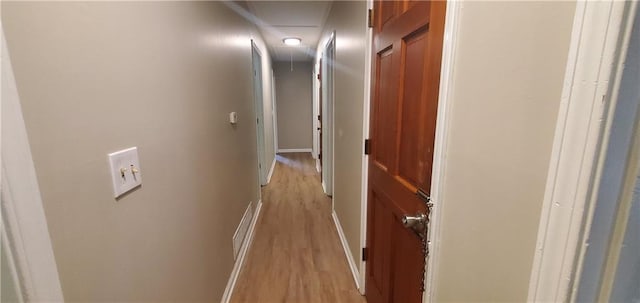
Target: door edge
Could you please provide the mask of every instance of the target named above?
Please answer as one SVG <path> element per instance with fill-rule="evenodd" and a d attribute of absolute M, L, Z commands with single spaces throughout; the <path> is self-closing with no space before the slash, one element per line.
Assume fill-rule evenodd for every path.
<path fill-rule="evenodd" d="M 440 223 L 442 219 L 444 204 L 443 192 L 445 176 L 445 159 L 449 134 L 449 114 L 453 98 L 454 74 L 455 56 L 458 46 L 456 42 L 459 34 L 459 26 L 462 3 L 458 1 L 447 1 L 446 5 L 443 47 L 436 124 L 431 190 L 431 199 L 433 206 L 430 216 L 429 233 L 428 237 L 429 241 L 428 247 L 430 254 L 427 258 L 425 263 L 427 267 L 425 273 L 425 290 L 423 294 L 423 303 L 434 302 L 436 292 L 438 259 L 440 251 L 439 246 L 441 235 Z"/>

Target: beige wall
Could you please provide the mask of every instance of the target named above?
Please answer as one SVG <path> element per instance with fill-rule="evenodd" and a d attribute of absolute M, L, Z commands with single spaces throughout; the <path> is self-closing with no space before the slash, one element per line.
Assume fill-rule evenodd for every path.
<path fill-rule="evenodd" d="M 2 2 L 2 18 L 21 101 L 65 299 L 70 302 L 86 301 L 219 301 L 233 265 L 231 238 L 247 204 L 257 200 L 256 146 L 252 88 L 250 39 L 257 37 L 256 29 L 219 2 L 101 2 L 29 3 Z M 144 182 L 142 187 L 117 201 L 113 199 L 106 154 L 131 146 L 138 146 Z M 234 128 L 227 122 L 230 111 L 238 111 L 240 123 Z"/>
<path fill-rule="evenodd" d="M 363 109 L 364 101 L 366 38 L 366 17 L 367 9 L 365 1 L 335 1 L 333 5 L 324 28 L 323 41 L 328 39 L 335 29 L 336 35 L 336 66 L 334 70 L 334 113 L 334 169 L 333 198 L 334 208 L 341 224 L 351 252 L 356 262 L 360 267 L 361 253 L 360 245 L 361 223 L 361 192 L 363 137 Z M 319 51 L 323 51 L 325 43 L 321 43 Z"/>
<path fill-rule="evenodd" d="M 290 62 L 273 62 L 276 88 L 276 101 L 278 136 L 278 149 L 312 149 L 312 62 L 294 62 L 292 71 Z"/>
<path fill-rule="evenodd" d="M 566 62 L 575 5 L 570 2 L 466 2 L 462 4 L 453 75 L 452 99 L 443 194 L 440 209 L 443 213 L 441 224 L 441 243 L 436 243 L 439 247 L 436 278 L 436 302 L 522 302 L 526 301 L 545 184 Z"/>

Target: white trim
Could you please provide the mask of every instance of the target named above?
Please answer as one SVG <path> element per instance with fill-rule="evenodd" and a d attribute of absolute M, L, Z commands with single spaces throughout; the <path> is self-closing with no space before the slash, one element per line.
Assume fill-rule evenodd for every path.
<path fill-rule="evenodd" d="M 322 106 L 320 109 L 322 119 L 321 123 L 322 129 L 322 161 L 321 178 L 325 183 L 325 193 L 331 196 L 333 193 L 333 187 L 335 175 L 334 171 L 335 155 L 335 66 L 334 62 L 336 58 L 336 33 L 334 29 L 324 43 L 322 50 L 321 82 L 322 94 Z M 328 46 L 332 46 L 332 53 L 328 52 Z"/>
<path fill-rule="evenodd" d="M 317 129 L 317 114 L 315 106 L 316 102 L 317 80 L 318 75 L 315 69 L 315 65 L 313 65 L 311 77 L 312 87 L 312 117 L 311 121 L 312 143 L 312 158 L 317 159 L 318 150 L 317 143 L 319 133 Z"/>
<path fill-rule="evenodd" d="M 321 182 L 322 188 L 324 193 L 328 195 L 325 183 L 324 181 Z M 332 202 L 332 212 L 333 210 L 333 200 Z"/>
<path fill-rule="evenodd" d="M 233 253 L 234 261 L 237 260 L 238 255 L 245 241 L 247 235 L 249 231 L 249 226 L 246 226 L 246 229 L 241 236 L 240 234 L 245 224 L 250 224 L 253 219 L 254 211 L 253 213 L 252 203 L 250 202 L 247 207 L 232 237 L 233 241 Z M 242 237 L 241 241 L 238 248 L 236 245 L 236 241 L 238 236 Z M 236 250 L 237 247 L 237 252 Z"/>
<path fill-rule="evenodd" d="M 239 257 L 235 263 L 229 278 L 228 282 L 221 300 L 222 303 L 226 303 L 230 302 L 237 279 L 241 271 L 247 253 L 252 243 L 255 232 L 255 228 L 261 211 L 263 201 L 259 200 L 250 226 L 249 231 L 240 250 Z"/>
<path fill-rule="evenodd" d="M 348 243 L 341 225 L 335 211 L 332 211 L 332 217 L 342 245 L 348 263 L 351 270 L 352 276 L 357 288 L 360 289 L 360 282 L 358 277 L 360 276 L 354 259 L 349 247 Z"/>
<path fill-rule="evenodd" d="M 576 3 L 576 9 L 563 89 L 542 209 L 534 259 L 529 286 L 528 302 L 566 302 L 569 298 L 569 292 L 576 260 L 585 207 L 591 198 L 601 136 L 601 131 L 607 122 L 606 115 L 608 102 L 604 102 L 612 72 L 625 2 L 612 1 L 600 2 L 581 2 Z"/>
<path fill-rule="evenodd" d="M 312 152 L 312 149 L 310 148 L 299 148 L 295 149 L 278 149 L 278 153 L 290 153 L 307 152 Z"/>
<path fill-rule="evenodd" d="M 458 48 L 457 39 L 459 32 L 459 26 L 461 10 L 461 3 L 457 1 L 447 1 L 445 22 L 440 81 L 437 114 L 431 189 L 431 200 L 434 205 L 430 214 L 429 235 L 429 245 L 430 257 L 426 259 L 427 268 L 425 274 L 426 287 L 423 297 L 423 302 L 434 302 L 437 279 L 438 262 L 440 254 L 441 230 L 440 226 L 445 205 L 444 189 L 446 157 L 450 124 L 449 114 L 453 98 L 455 56 Z"/>
<path fill-rule="evenodd" d="M 360 283 L 359 292 L 364 296 L 366 289 L 366 263 L 362 255 L 362 248 L 366 247 L 367 243 L 367 213 L 368 191 L 368 156 L 363 151 L 361 158 L 361 198 L 360 221 L 360 263 L 359 279 Z M 363 108 L 363 140 L 369 138 L 370 112 L 371 85 L 372 81 L 372 71 L 373 33 L 373 29 L 365 25 L 366 30 L 365 47 L 364 93 Z M 373 0 L 367 0 L 367 9 L 373 9 Z"/>
<path fill-rule="evenodd" d="M 60 302 L 64 300 L 42 201 L 20 103 L 19 97 L 3 31 L 0 24 L 0 33 L 2 41 L 1 66 L 1 112 L 2 126 L 1 185 L 2 223 L 16 267 L 23 298 L 28 302 L 49 301 L 56 301 Z"/>
<path fill-rule="evenodd" d="M 623 24 L 621 30 L 621 37 L 616 59 L 615 69 L 612 73 L 609 92 L 606 101 L 610 102 L 606 125 L 603 134 L 597 172 L 594 181 L 594 191 L 585 211 L 585 222 L 579 244 L 580 253 L 574 275 L 573 285 L 569 302 L 588 301 L 611 301 L 612 289 L 617 272 L 612 265 L 616 264 L 620 246 L 618 241 L 623 241 L 623 233 L 618 233 L 626 223 L 626 218 L 621 214 L 625 208 L 623 201 L 631 202 L 631 197 L 624 198 L 626 190 L 625 185 L 631 187 L 635 184 L 636 170 L 632 159 L 638 154 L 633 151 L 638 107 L 638 82 L 630 79 L 637 75 L 637 52 L 637 39 L 638 19 L 637 2 L 627 2 Z M 627 165 L 619 165 L 621 159 L 626 159 Z"/>
<path fill-rule="evenodd" d="M 273 126 L 274 134 L 273 138 L 274 142 L 274 154 L 277 154 L 278 148 L 278 138 L 277 107 L 275 76 L 274 72 L 272 67 L 271 71 L 271 75 L 272 79 L 271 78 L 272 92 L 272 114 Z"/>
<path fill-rule="evenodd" d="M 336 76 L 335 69 L 337 58 L 337 51 L 336 32 L 334 29 L 327 44 L 327 48 L 331 43 L 332 45 L 333 52 L 331 56 L 332 61 L 330 67 L 331 71 L 330 75 L 331 75 L 330 83 L 331 91 L 331 97 L 326 104 L 331 108 L 329 120 L 330 132 L 330 141 L 328 141 L 331 151 L 329 165 L 325 165 L 330 169 L 331 178 L 328 183 L 328 195 L 333 196 L 334 183 L 335 177 L 335 132 L 335 121 L 336 117 L 335 112 L 335 74 Z M 332 209 L 335 209 L 335 202 L 336 201 L 332 200 Z M 329 69 L 327 67 L 327 72 Z"/>
<path fill-rule="evenodd" d="M 1 270 L 8 272 L 8 274 L 13 283 L 12 291 L 15 293 L 16 298 L 15 298 L 17 302 L 26 302 L 24 298 L 21 289 L 21 284 L 18 271 L 17 264 L 13 255 L 12 249 L 10 249 L 10 244 L 8 240 L 8 236 L 4 227 L 0 219 L 0 226 L 1 240 L 0 245 L 4 248 L 0 251 L 0 255 L 3 254 L 6 259 L 8 269 L 0 267 Z M 0 280 L 4 284 L 8 283 Z"/>
<path fill-rule="evenodd" d="M 256 123 L 256 138 L 258 170 L 258 181 L 260 185 L 266 185 L 266 164 L 265 135 L 264 112 L 264 91 L 263 62 L 263 58 L 259 48 L 254 39 L 252 39 L 251 42 L 252 67 L 251 72 L 253 84 L 254 113 L 258 123 Z"/>
<path fill-rule="evenodd" d="M 276 162 L 276 157 L 274 157 L 271 167 L 268 174 L 267 180 L 267 184 L 269 184 L 271 180 L 274 170 L 275 166 L 277 161 Z"/>

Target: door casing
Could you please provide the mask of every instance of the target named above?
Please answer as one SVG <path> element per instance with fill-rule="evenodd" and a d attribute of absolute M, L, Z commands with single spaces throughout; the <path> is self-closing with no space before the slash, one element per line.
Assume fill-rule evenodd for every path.
<path fill-rule="evenodd" d="M 322 106 L 321 111 L 322 124 L 321 122 L 322 132 L 322 150 L 321 154 L 322 158 L 321 162 L 322 164 L 321 172 L 323 189 L 327 195 L 332 196 L 333 192 L 333 187 L 334 171 L 333 167 L 334 145 L 334 127 L 333 123 L 334 113 L 334 65 L 336 45 L 335 40 L 335 32 L 333 32 L 324 48 L 322 59 L 321 88 L 321 102 Z"/>
<path fill-rule="evenodd" d="M 2 143 L 0 167 L 1 195 L 1 215 L 0 226 L 2 253 L 6 253 L 8 268 L 3 268 L 13 276 L 14 288 L 18 300 L 63 302 L 64 298 L 60 282 L 58 271 L 37 178 L 18 92 L 2 25 L 0 23 L 0 39 L 1 45 L 0 58 L 0 71 L 2 75 L 2 94 L 0 112 L 2 131 Z"/>
<path fill-rule="evenodd" d="M 528 301 L 574 301 L 579 287 L 573 284 L 576 277 L 580 276 L 584 254 L 582 234 L 592 223 L 590 218 L 597 194 L 596 182 L 601 176 L 603 167 L 602 142 L 609 140 L 608 128 L 612 120 L 610 107 L 616 90 L 610 90 L 609 85 L 615 85 L 622 69 L 616 58 L 620 42 L 627 40 L 624 36 L 630 29 L 629 19 L 625 13 L 627 2 L 604 1 L 600 2 L 577 2 L 563 88 L 563 98 L 559 112 L 539 226 L 537 242 L 529 285 Z M 561 198 L 563 207 L 553 207 Z M 580 85 L 583 83 L 594 83 L 591 85 Z"/>
<path fill-rule="evenodd" d="M 252 47 L 252 72 L 254 96 L 254 107 L 257 120 L 256 123 L 256 132 L 257 148 L 258 162 L 259 184 L 262 185 L 267 185 L 267 180 L 268 168 L 265 162 L 264 122 L 263 98 L 264 99 L 263 93 L 262 68 L 262 56 L 253 39 L 251 43 Z"/>

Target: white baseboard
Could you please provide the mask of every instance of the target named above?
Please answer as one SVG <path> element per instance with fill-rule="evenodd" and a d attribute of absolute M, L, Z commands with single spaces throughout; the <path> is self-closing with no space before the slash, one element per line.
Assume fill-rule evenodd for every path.
<path fill-rule="evenodd" d="M 276 157 L 274 157 L 271 167 L 268 174 L 267 181 L 266 183 L 269 184 L 274 171 L 274 170 L 276 163 Z"/>
<path fill-rule="evenodd" d="M 318 173 L 321 173 L 320 159 L 316 159 L 316 169 Z"/>
<path fill-rule="evenodd" d="M 312 149 L 310 148 L 302 148 L 298 149 L 278 149 L 278 153 L 289 153 L 306 152 L 312 152 Z"/>
<path fill-rule="evenodd" d="M 360 284 L 359 278 L 360 274 L 356 266 L 355 260 L 349 248 L 348 243 L 345 236 L 342 228 L 336 213 L 333 210 L 332 217 L 334 221 L 339 237 L 345 253 L 345 257 L 346 257 L 352 273 L 354 281 L 358 290 L 361 289 Z"/>
<path fill-rule="evenodd" d="M 233 236 L 233 244 L 234 260 L 237 260 L 238 255 L 245 241 L 247 235 L 249 231 L 249 227 L 256 212 L 253 209 L 253 204 L 254 203 L 250 202 L 247 207 L 239 224 L 237 227 L 235 232 Z"/>
<path fill-rule="evenodd" d="M 327 193 L 326 186 L 324 181 L 323 180 L 321 184 L 322 186 L 323 191 L 326 195 Z"/>
<path fill-rule="evenodd" d="M 241 270 L 247 253 L 252 242 L 255 231 L 255 227 L 260 214 L 261 209 L 262 205 L 261 199 L 257 204 L 256 208 L 248 233 L 240 250 L 238 258 L 235 263 L 220 303 L 227 303 L 230 301 L 236 282 Z"/>

